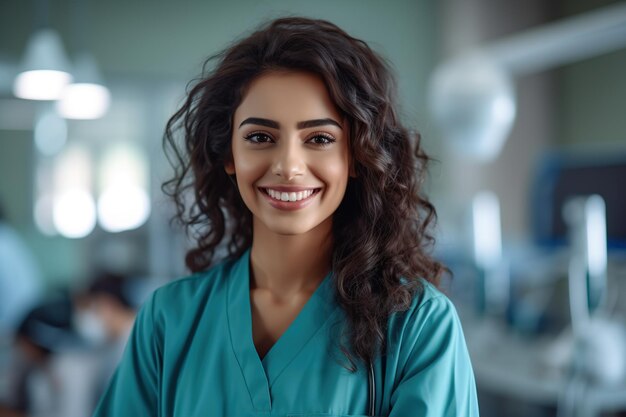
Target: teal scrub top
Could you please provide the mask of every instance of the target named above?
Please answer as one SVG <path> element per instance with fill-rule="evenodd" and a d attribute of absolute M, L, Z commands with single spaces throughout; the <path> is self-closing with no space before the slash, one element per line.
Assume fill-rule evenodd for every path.
<path fill-rule="evenodd" d="M 368 407 L 368 369 L 363 365 L 353 374 L 342 365 L 348 364 L 336 341 L 347 322 L 343 311 L 335 301 L 332 273 L 325 278 L 288 328 L 261 360 L 253 344 L 249 283 L 249 250 L 239 260 L 223 263 L 206 272 L 172 282 L 156 290 L 140 310 L 123 357 L 95 412 L 96 417 L 175 416 L 179 417 L 256 416 L 366 416 Z M 456 311 L 449 299 L 424 280 L 424 290 L 416 295 L 409 310 L 392 314 L 389 321 L 387 354 L 375 360 L 376 415 L 430 417 L 479 416 L 474 377 L 461 326 Z"/>

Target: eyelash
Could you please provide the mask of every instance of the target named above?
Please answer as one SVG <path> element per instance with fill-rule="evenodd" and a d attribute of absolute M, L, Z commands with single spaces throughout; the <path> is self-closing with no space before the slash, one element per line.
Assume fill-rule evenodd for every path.
<path fill-rule="evenodd" d="M 271 140 L 273 140 L 269 135 L 263 132 L 252 132 L 244 137 L 244 140 L 254 144 L 260 144 L 267 143 Z M 336 139 L 330 135 L 326 133 L 322 132 L 315 132 L 307 139 L 307 143 L 317 138 L 322 138 L 327 142 L 319 143 L 312 143 L 321 147 L 325 147 L 330 145 L 336 141 Z M 267 139 L 263 141 L 252 139 L 256 137 L 263 137 Z"/>

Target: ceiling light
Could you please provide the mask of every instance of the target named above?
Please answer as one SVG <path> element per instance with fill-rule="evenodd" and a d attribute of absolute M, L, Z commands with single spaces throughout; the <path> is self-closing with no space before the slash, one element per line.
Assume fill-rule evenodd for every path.
<path fill-rule="evenodd" d="M 108 109 L 110 102 L 110 95 L 109 91 L 103 84 L 95 60 L 91 54 L 86 53 L 82 53 L 75 62 L 74 82 L 65 88 L 59 102 L 57 102 L 57 110 L 60 115 L 68 119 L 96 119 L 102 117 Z"/>
<path fill-rule="evenodd" d="M 15 96 L 19 98 L 37 100 L 56 100 L 60 98 L 65 87 L 71 82 L 72 78 L 69 72 L 69 64 L 64 52 L 60 36 L 53 29 L 41 29 L 33 34 L 28 43 L 20 72 L 15 79 L 13 88 Z"/>

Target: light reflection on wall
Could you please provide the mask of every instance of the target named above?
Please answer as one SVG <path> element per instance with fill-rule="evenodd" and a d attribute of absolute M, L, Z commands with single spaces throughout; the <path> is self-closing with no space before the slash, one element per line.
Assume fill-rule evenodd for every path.
<path fill-rule="evenodd" d="M 34 212 L 35 222 L 40 231 L 47 235 L 59 234 L 68 238 L 81 238 L 90 234 L 98 223 L 106 232 L 114 233 L 138 228 L 147 221 L 151 211 L 150 200 L 148 193 L 148 163 L 145 155 L 139 147 L 127 142 L 120 142 L 107 146 L 96 168 L 90 149 L 85 145 L 71 144 L 54 157 L 40 157 L 37 169 L 37 182 Z M 97 174 L 99 195 L 97 205 L 94 200 L 94 174 Z"/>
<path fill-rule="evenodd" d="M 95 202 L 91 192 L 92 186 L 92 161 L 87 147 L 76 144 L 72 144 L 62 151 L 55 159 L 53 166 L 53 181 L 52 185 L 53 193 L 53 213 L 52 218 L 55 229 L 62 235 L 69 238 L 80 238 L 88 235 L 94 229 L 96 222 Z"/>
<path fill-rule="evenodd" d="M 87 236 L 94 229 L 96 222 L 96 213 L 95 204 L 91 193 L 87 190 L 79 188 L 70 188 L 55 196 L 53 204 L 53 222 L 55 227 L 61 235 L 70 238 L 81 238 Z"/>
<path fill-rule="evenodd" d="M 100 176 L 101 192 L 98 202 L 98 220 L 101 227 L 105 230 L 111 232 L 117 232 L 134 229 L 145 223 L 150 214 L 150 203 L 147 191 L 148 167 L 146 158 L 140 150 L 127 143 L 122 143 L 111 146 L 105 154 L 100 165 Z"/>

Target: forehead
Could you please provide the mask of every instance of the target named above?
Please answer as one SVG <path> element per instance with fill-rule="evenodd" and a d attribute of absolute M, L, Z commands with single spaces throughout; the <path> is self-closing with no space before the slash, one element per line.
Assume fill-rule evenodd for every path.
<path fill-rule="evenodd" d="M 340 115 L 333 102 L 321 77 L 311 73 L 303 72 L 271 72 L 262 75 L 253 80 L 246 91 L 241 102 L 234 115 L 235 121 L 251 116 L 268 118 L 279 121 L 299 121 L 327 117 L 332 117 L 340 122 Z"/>

